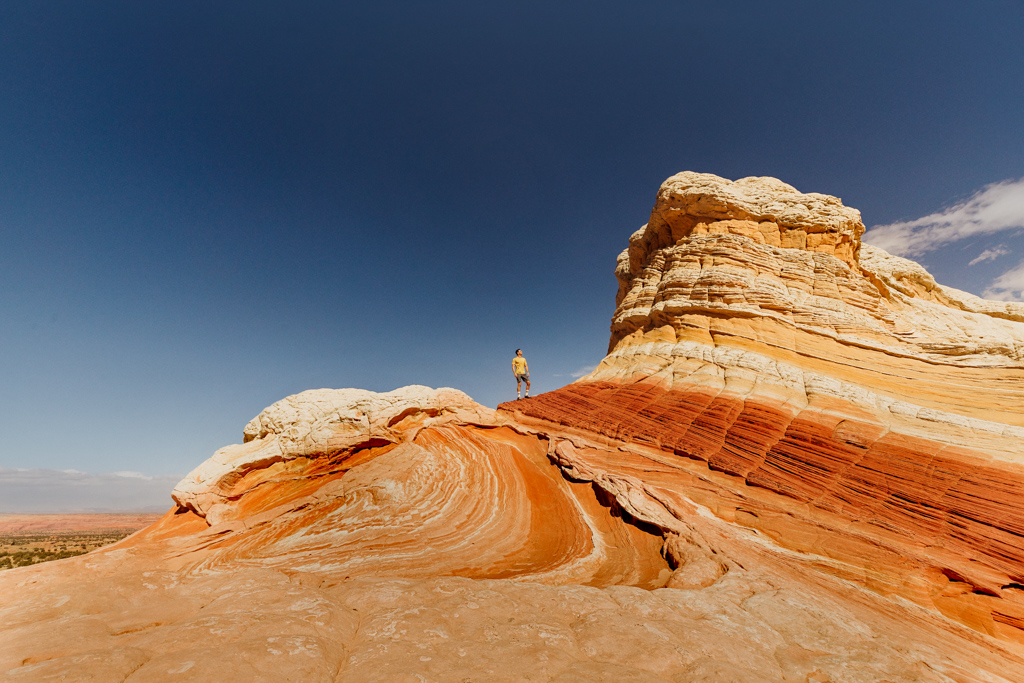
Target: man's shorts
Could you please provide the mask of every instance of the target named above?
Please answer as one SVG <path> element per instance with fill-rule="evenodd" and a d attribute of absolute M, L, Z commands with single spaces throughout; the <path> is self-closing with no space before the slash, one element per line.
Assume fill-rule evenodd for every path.
<path fill-rule="evenodd" d="M 517 373 L 514 373 L 517 379 L 517 382 L 528 381 L 529 381 L 529 376 L 525 373 L 521 374 Z"/>

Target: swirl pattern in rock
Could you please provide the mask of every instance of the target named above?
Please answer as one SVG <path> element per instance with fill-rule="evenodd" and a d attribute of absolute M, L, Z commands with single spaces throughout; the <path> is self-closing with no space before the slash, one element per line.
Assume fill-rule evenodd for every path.
<path fill-rule="evenodd" d="M 885 594 L 901 596 L 996 637 L 1024 643 L 1024 525 L 1020 504 L 1024 491 L 1024 325 L 1024 305 L 984 301 L 939 285 L 918 265 L 858 242 L 862 229 L 856 212 L 842 210 L 836 199 L 800 195 L 775 181 L 752 178 L 734 183 L 709 175 L 679 174 L 662 186 L 650 223 L 632 237 L 617 271 L 620 283 L 609 354 L 591 376 L 532 401 L 501 406 L 518 420 L 553 435 L 559 429 L 607 444 L 631 444 L 674 474 L 661 474 L 660 484 L 706 506 L 725 520 L 763 532 L 782 548 L 800 552 L 809 564 Z M 830 236 L 826 241 L 761 239 L 776 228 Z M 587 466 L 618 473 L 622 459 L 590 458 Z M 741 200 L 751 194 L 759 198 L 755 207 Z"/>
<path fill-rule="evenodd" d="M 380 394 L 352 389 L 305 391 L 266 408 L 243 429 L 243 443 L 222 448 L 177 485 L 173 508 L 157 524 L 113 546 L 77 558 L 0 573 L 0 669 L 11 680 L 209 681 L 238 680 L 369 681 L 865 681 L 1024 681 L 1024 528 L 1021 515 L 1024 376 L 1024 306 L 983 300 L 939 285 L 920 266 L 861 244 L 860 214 L 832 196 L 805 193 L 770 177 L 729 181 L 709 174 L 682 173 L 663 184 L 649 223 L 632 237 L 615 270 L 619 283 L 608 355 L 591 375 L 559 390 L 489 410 L 455 389 L 404 388 Z"/>

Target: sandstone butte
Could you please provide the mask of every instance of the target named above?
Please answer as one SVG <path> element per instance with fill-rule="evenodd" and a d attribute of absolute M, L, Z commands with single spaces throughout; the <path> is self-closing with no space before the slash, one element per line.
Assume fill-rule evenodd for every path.
<path fill-rule="evenodd" d="M 829 195 L 804 194 L 773 178 L 728 179 L 683 172 L 662 184 L 649 222 L 632 236 L 615 269 L 619 284 L 608 355 L 592 374 L 556 391 L 488 410 L 457 390 L 413 386 L 382 394 L 350 389 L 305 391 L 268 407 L 244 428 L 244 443 L 225 447 L 195 469 L 173 492 L 174 507 L 157 523 L 112 546 L 80 557 L 0 573 L 0 671 L 5 681 L 198 681 L 1024 681 L 1024 410 L 1024 305 L 987 301 L 940 285 L 918 265 L 863 244 L 860 214 Z"/>

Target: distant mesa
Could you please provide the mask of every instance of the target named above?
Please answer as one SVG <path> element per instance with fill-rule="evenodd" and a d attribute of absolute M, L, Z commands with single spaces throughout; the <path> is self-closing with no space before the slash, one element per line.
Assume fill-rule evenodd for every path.
<path fill-rule="evenodd" d="M 411 386 L 382 394 L 352 389 L 306 391 L 271 405 L 244 428 L 243 443 L 220 449 L 174 488 L 175 505 L 159 522 L 115 545 L 77 558 L 1 572 L 0 672 L 27 680 L 241 680 L 1005 681 L 1024 681 L 1024 410 L 1024 305 L 983 300 L 938 284 L 920 265 L 861 243 L 861 215 L 833 196 L 802 193 L 775 178 L 726 179 L 687 171 L 663 183 L 648 223 L 631 236 L 615 270 L 618 284 L 608 355 L 592 373 L 561 389 L 489 410 L 457 390 Z"/>

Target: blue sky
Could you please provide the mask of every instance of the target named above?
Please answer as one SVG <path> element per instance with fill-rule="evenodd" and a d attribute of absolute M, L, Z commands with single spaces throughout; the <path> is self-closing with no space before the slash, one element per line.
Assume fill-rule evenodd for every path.
<path fill-rule="evenodd" d="M 324 386 L 388 390 L 411 383 L 458 387 L 489 406 L 512 397 L 511 354 L 521 346 L 530 362 L 536 391 L 555 389 L 604 356 L 614 298 L 614 258 L 648 216 L 659 182 L 681 170 L 778 177 L 802 190 L 832 193 L 862 211 L 867 226 L 883 225 L 944 284 L 1001 298 L 1019 298 L 1024 279 L 1024 77 L 1024 5 L 1018 2 L 638 2 L 175 2 L 0 3 L 0 425 L 0 468 L 181 476 L 224 444 L 240 441 L 242 426 L 265 406 L 291 393 Z M 0 469 L 0 497 L 16 478 Z"/>

